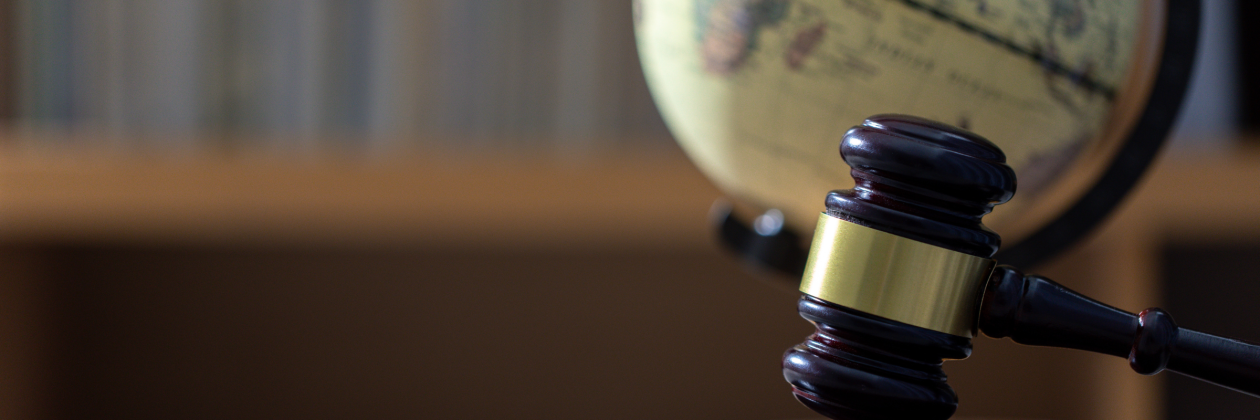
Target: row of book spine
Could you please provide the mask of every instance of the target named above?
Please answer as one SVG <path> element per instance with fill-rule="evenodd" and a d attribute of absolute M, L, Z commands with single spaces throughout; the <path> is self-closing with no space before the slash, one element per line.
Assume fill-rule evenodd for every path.
<path fill-rule="evenodd" d="M 637 62 L 629 2 L 574 0 L 16 0 L 0 0 L 0 120 L 8 128 L 110 134 L 94 137 L 141 147 L 274 147 L 282 149 L 308 149 L 328 146 L 375 149 L 430 143 L 446 146 L 598 147 L 606 143 L 668 138 L 651 102 Z"/>

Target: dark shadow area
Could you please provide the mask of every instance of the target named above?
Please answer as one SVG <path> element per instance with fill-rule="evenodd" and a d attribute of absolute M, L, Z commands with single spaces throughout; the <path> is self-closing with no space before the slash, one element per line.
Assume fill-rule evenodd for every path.
<path fill-rule="evenodd" d="M 305 418 L 577 419 L 704 418 L 757 419 L 798 418 L 810 415 L 790 395 L 780 373 L 779 354 L 813 330 L 795 312 L 795 294 L 772 291 L 715 250 L 484 251 L 469 249 L 268 249 L 102 246 L 73 246 L 48 250 L 50 299 L 55 320 L 50 397 L 54 418 L 198 419 Z"/>

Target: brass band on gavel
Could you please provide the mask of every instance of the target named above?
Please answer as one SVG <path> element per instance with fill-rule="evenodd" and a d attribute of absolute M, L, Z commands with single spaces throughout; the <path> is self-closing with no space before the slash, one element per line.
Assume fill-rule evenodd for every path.
<path fill-rule="evenodd" d="M 979 300 L 983 285 L 995 265 L 994 260 L 961 253 L 852 223 L 823 213 L 819 218 L 800 291 L 825 301 L 896 321 L 932 330 L 969 338 L 974 334 Z"/>

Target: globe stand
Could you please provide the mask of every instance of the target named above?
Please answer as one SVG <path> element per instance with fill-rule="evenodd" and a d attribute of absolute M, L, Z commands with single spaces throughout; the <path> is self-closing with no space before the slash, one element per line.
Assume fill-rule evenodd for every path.
<path fill-rule="evenodd" d="M 712 218 L 717 237 L 722 246 L 729 250 L 749 264 L 765 268 L 777 273 L 795 285 L 802 276 L 809 250 L 803 247 L 800 235 L 786 228 L 774 229 L 763 234 L 742 221 L 735 215 L 733 209 L 723 201 L 719 201 L 714 207 Z"/>

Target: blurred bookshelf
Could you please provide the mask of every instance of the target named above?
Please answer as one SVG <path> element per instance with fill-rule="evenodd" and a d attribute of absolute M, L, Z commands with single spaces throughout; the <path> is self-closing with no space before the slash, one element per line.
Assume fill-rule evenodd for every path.
<path fill-rule="evenodd" d="M 0 122 L 10 130 L 29 134 L 5 137 L 6 142 L 37 149 L 69 139 L 99 147 L 160 153 L 243 152 L 273 151 L 286 156 L 321 152 L 387 154 L 418 148 L 445 147 L 472 149 L 509 147 L 545 150 L 595 148 L 643 140 L 658 147 L 669 143 L 669 136 L 655 111 L 641 75 L 634 49 L 630 2 L 611 1 L 549 0 L 336 1 L 324 0 L 39 0 L 0 0 Z"/>
<path fill-rule="evenodd" d="M 681 177 L 708 202 L 718 194 L 686 164 L 655 110 L 637 62 L 629 2 L 564 0 L 373 0 L 352 2 L 325 0 L 0 0 L 0 218 L 0 239 L 10 243 L 78 240 L 230 240 L 252 242 L 390 243 L 432 241 L 482 242 L 489 231 L 526 233 L 569 232 L 550 236 L 622 238 L 603 234 L 581 206 L 599 202 L 600 188 L 566 181 L 610 172 L 627 179 Z M 530 225 L 534 231 L 494 218 L 475 194 L 489 194 L 495 185 L 525 213 L 575 210 Z M 623 231 L 630 236 L 666 231 L 658 228 Z M 472 226 L 474 231 L 454 232 L 452 226 Z M 557 217 L 591 223 L 556 223 Z M 456 205 L 473 205 L 473 211 L 456 210 Z M 680 224 L 669 229 L 697 230 Z M 662 174 L 633 174 L 660 169 Z"/>
<path fill-rule="evenodd" d="M 697 306 L 684 298 L 727 282 L 739 282 L 721 302 L 791 308 L 790 293 L 764 300 L 762 287 L 711 245 L 706 212 L 720 193 L 681 155 L 653 107 L 634 50 L 630 2 L 572 0 L 368 1 L 280 0 L 0 1 L 0 418 L 377 417 L 495 418 L 529 412 L 549 418 L 587 418 L 592 412 L 631 405 L 622 418 L 714 415 L 711 409 L 675 397 L 755 398 L 717 413 L 772 418 L 807 414 L 788 396 L 776 393 L 778 342 L 800 334 L 765 321 L 764 311 L 748 311 L 728 329 L 705 326 L 678 311 L 718 314 L 719 302 Z M 729 366 L 757 366 L 758 373 L 702 391 L 707 373 L 680 382 L 674 375 L 687 356 L 665 357 L 661 323 L 686 342 L 739 341 L 740 333 L 783 336 L 706 361 L 704 371 L 731 376 Z M 512 391 L 499 403 L 484 403 L 486 368 L 502 374 L 495 382 Z M 506 354 L 486 354 L 503 337 L 516 337 Z M 574 346 L 602 351 L 580 355 L 557 350 Z M 784 310 L 778 324 L 796 324 L 796 315 Z M 596 312 L 607 331 L 587 326 Z M 653 329 L 627 344 L 625 333 Z"/>

